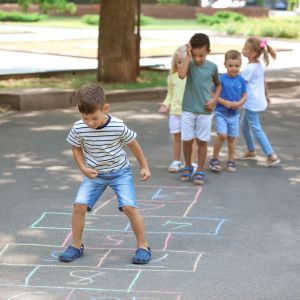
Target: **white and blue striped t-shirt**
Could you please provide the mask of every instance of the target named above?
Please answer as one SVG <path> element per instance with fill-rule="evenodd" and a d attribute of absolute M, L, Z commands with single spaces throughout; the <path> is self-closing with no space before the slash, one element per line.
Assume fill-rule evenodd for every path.
<path fill-rule="evenodd" d="M 86 164 L 88 167 L 97 169 L 101 173 L 105 173 L 115 171 L 129 166 L 129 162 L 125 151 L 124 146 L 134 140 L 137 134 L 133 131 L 127 128 L 123 121 L 108 114 L 108 120 L 104 125 L 99 128 L 95 129 L 89 127 L 81 120 L 76 122 L 68 135 L 67 140 L 70 144 L 76 147 L 82 147 L 86 160 Z"/>

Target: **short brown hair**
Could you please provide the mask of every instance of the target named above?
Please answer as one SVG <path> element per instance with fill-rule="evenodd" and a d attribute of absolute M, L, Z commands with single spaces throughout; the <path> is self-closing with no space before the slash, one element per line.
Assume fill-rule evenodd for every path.
<path fill-rule="evenodd" d="M 239 59 L 237 60 L 242 60 L 242 57 L 240 52 L 236 50 L 230 50 L 226 52 L 225 55 L 225 62 L 230 59 L 236 60 Z"/>
<path fill-rule="evenodd" d="M 207 51 L 210 51 L 210 42 L 209 38 L 206 34 L 202 33 L 196 33 L 191 37 L 190 42 L 192 48 L 199 48 L 206 47 Z"/>
<path fill-rule="evenodd" d="M 78 108 L 80 113 L 87 114 L 93 113 L 98 109 L 103 110 L 103 108 L 106 102 L 106 98 L 105 93 L 101 86 L 100 86 L 96 84 L 87 84 L 82 86 L 76 91 L 75 96 L 76 100 L 78 104 Z"/>

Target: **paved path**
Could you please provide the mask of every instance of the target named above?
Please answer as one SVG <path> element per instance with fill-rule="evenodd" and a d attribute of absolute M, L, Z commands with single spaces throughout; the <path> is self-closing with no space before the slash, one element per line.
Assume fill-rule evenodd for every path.
<path fill-rule="evenodd" d="M 97 59 L 82 58 L 54 55 L 26 53 L 22 52 L 4 51 L 0 51 L 1 59 L 0 74 L 10 74 L 42 72 L 50 71 L 96 69 L 97 65 Z M 26 27 L 14 26 L 3 26 L 0 36 L 0 42 L 27 41 L 63 40 L 86 39 L 97 38 L 98 34 L 98 30 L 88 29 L 67 29 Z M 185 44 L 192 35 L 199 31 L 193 30 L 142 30 L 141 34 L 142 38 L 141 48 L 152 48 L 165 46 L 177 48 L 178 45 Z M 271 63 L 268 70 L 277 70 L 289 68 L 300 68 L 300 61 L 298 58 L 300 51 L 300 43 L 287 40 L 280 40 L 272 39 L 270 42 L 274 48 L 288 50 L 278 52 L 278 57 L 276 61 Z M 218 44 L 237 45 L 242 48 L 245 38 L 239 38 L 224 36 L 219 36 L 209 31 L 203 31 L 210 35 L 212 47 L 214 43 Z M 169 69 L 170 65 L 171 57 L 163 57 L 159 58 L 142 58 L 140 62 L 140 66 L 148 66 L 159 65 L 160 68 Z M 225 70 L 223 65 L 224 55 L 212 55 L 208 58 L 218 64 L 221 73 Z M 91 44 L 83 44 L 82 47 L 93 47 L 96 49 L 97 45 Z"/>
<path fill-rule="evenodd" d="M 272 90 L 273 109 L 263 114 L 262 121 L 273 145 L 282 161 L 280 166 L 272 168 L 263 167 L 263 154 L 258 150 L 259 162 L 237 161 L 238 172 L 215 174 L 207 171 L 207 185 L 198 188 L 189 183 L 180 183 L 177 175 L 167 173 L 166 169 L 170 161 L 171 150 L 166 117 L 157 113 L 158 101 L 116 103 L 110 108 L 113 114 L 125 120 L 128 126 L 136 130 L 151 167 L 152 177 L 148 182 L 139 182 L 137 164 L 132 162 L 140 208 L 145 218 L 147 231 L 153 252 L 153 260 L 149 265 L 140 267 L 129 264 L 135 248 L 133 235 L 129 228 L 127 219 L 118 212 L 112 192 L 108 191 L 87 219 L 85 236 L 86 256 L 70 265 L 57 262 L 57 256 L 70 241 L 70 220 L 71 204 L 81 177 L 72 158 L 71 151 L 65 140 L 70 127 L 79 117 L 75 108 L 47 111 L 18 112 L 0 119 L 0 183 L 1 193 L 0 228 L 0 299 L 45 300 L 113 299 L 140 300 L 172 300 L 227 299 L 248 300 L 283 299 L 300 300 L 299 280 L 300 274 L 300 234 L 299 221 L 300 167 L 299 144 L 300 91 L 299 86 L 287 89 Z M 242 140 L 238 140 L 237 155 L 242 154 L 245 149 Z M 221 158 L 225 164 L 225 155 Z"/>

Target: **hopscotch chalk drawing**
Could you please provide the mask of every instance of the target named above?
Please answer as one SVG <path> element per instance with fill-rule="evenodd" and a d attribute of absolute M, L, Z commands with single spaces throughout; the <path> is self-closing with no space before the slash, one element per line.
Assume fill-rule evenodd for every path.
<path fill-rule="evenodd" d="M 198 251 L 184 251 L 184 245 L 179 249 L 170 248 L 171 241 L 175 242 L 183 236 L 195 239 L 200 236 L 214 237 L 218 235 L 226 219 L 206 217 L 190 217 L 189 215 L 193 208 L 199 201 L 202 187 L 192 187 L 188 188 L 167 186 L 137 186 L 138 201 L 140 210 L 144 217 L 148 236 L 152 246 L 153 259 L 149 265 L 134 265 L 130 263 L 130 259 L 135 249 L 134 238 L 128 221 L 123 215 L 116 212 L 114 196 L 100 202 L 94 211 L 86 216 L 85 238 L 88 239 L 85 255 L 81 258 L 69 264 L 64 264 L 58 261 L 57 257 L 70 241 L 71 237 L 70 219 L 72 214 L 64 212 L 44 212 L 30 226 L 31 230 L 41 230 L 63 239 L 55 244 L 19 243 L 8 243 L 0 253 L 0 268 L 1 272 L 0 287 L 7 300 L 18 299 L 50 299 L 50 295 L 62 300 L 86 299 L 93 300 L 100 299 L 141 300 L 153 299 L 176 300 L 183 300 L 185 291 L 177 290 L 171 282 L 166 283 L 164 277 L 168 274 L 188 274 L 195 273 L 199 268 L 201 258 L 205 253 Z M 15 273 L 13 280 L 4 274 Z M 94 246 L 89 244 L 89 237 L 93 240 Z M 151 279 L 154 275 L 156 280 Z"/>

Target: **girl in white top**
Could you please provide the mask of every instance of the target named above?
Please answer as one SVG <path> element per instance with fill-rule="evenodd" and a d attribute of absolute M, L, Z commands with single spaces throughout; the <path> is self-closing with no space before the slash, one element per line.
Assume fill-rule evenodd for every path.
<path fill-rule="evenodd" d="M 168 90 L 167 95 L 164 101 L 161 105 L 159 109 L 159 113 L 165 113 L 169 112 L 169 128 L 170 132 L 173 136 L 173 161 L 170 165 L 168 169 L 170 173 L 176 173 L 180 170 L 181 166 L 181 160 L 180 162 L 182 144 L 181 139 L 181 123 L 182 103 L 184 91 L 185 89 L 186 79 L 180 79 L 178 75 L 178 67 L 180 67 L 186 56 L 186 44 L 177 48 L 172 58 L 170 73 L 168 77 Z M 192 158 L 194 157 L 195 159 L 191 161 L 196 161 L 196 153 L 197 152 L 193 151 Z M 198 165 L 193 164 L 194 168 Z"/>
<path fill-rule="evenodd" d="M 253 135 L 259 143 L 264 153 L 267 157 L 266 166 L 271 166 L 279 163 L 280 161 L 274 152 L 272 147 L 260 123 L 259 113 L 265 110 L 270 103 L 270 99 L 268 95 L 268 91 L 264 77 L 264 67 L 259 59 L 263 54 L 263 59 L 266 66 L 269 64 L 269 53 L 274 60 L 276 57 L 276 53 L 274 49 L 267 44 L 267 40 L 254 37 L 248 37 L 242 50 L 242 53 L 249 61 L 245 68 L 240 75 L 246 80 L 247 94 L 247 100 L 243 107 L 244 111 L 241 124 L 243 134 L 248 150 L 244 155 L 244 159 L 256 159 L 255 145 Z"/>

